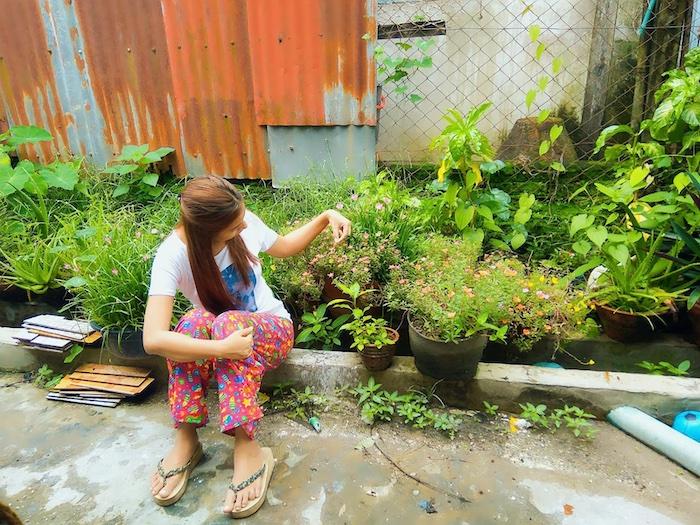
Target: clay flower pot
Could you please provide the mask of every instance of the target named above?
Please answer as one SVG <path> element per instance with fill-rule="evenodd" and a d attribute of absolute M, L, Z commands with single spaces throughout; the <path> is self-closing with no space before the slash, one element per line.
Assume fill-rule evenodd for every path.
<path fill-rule="evenodd" d="M 614 309 L 606 305 L 596 304 L 596 312 L 599 317 L 605 333 L 610 338 L 623 343 L 637 342 L 646 340 L 655 333 L 677 323 L 678 312 L 670 308 L 657 314 L 647 315 L 636 314 Z"/>
<path fill-rule="evenodd" d="M 365 346 L 362 350 L 358 352 L 366 368 L 371 371 L 380 371 L 388 369 L 392 363 L 396 348 L 396 344 L 400 338 L 399 333 L 395 330 L 390 328 L 386 328 L 393 343 L 384 345 L 380 348 L 370 345 Z"/>

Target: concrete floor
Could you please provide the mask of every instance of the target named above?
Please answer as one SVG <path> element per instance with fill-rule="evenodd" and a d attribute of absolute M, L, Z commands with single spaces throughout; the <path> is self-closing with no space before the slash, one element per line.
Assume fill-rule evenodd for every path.
<path fill-rule="evenodd" d="M 600 433 L 591 444 L 562 432 L 555 435 L 531 431 L 509 434 L 506 421 L 483 421 L 465 414 L 465 426 L 454 442 L 432 432 L 414 431 L 398 424 L 380 425 L 372 430 L 361 422 L 350 401 L 338 398 L 321 417 L 323 429 L 320 435 L 278 413 L 265 418 L 258 436 L 263 443 L 272 447 L 278 460 L 265 506 L 244 524 L 471 524 L 509 523 L 607 525 L 622 523 L 633 525 L 696 524 L 700 509 L 700 479 L 605 423 L 596 423 Z M 205 447 L 206 459 L 195 471 L 185 496 L 173 507 L 161 508 L 151 502 L 147 487 L 149 476 L 171 441 L 171 429 L 163 391 L 136 402 L 125 403 L 114 409 L 84 406 L 46 401 L 42 390 L 20 382 L 21 374 L 2 374 L 0 384 L 0 500 L 9 503 L 27 524 L 221 524 L 231 522 L 219 512 L 232 471 L 230 440 L 210 424 L 200 435 Z M 377 443 L 364 450 L 357 444 L 370 437 Z"/>

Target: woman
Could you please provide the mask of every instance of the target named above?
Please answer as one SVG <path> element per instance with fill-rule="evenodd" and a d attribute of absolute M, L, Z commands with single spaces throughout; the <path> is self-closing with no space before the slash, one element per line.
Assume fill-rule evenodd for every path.
<path fill-rule="evenodd" d="M 274 464 L 270 448 L 261 448 L 254 438 L 254 432 L 262 413 L 256 400 L 262 377 L 266 370 L 276 367 L 287 355 L 293 344 L 293 327 L 288 313 L 265 282 L 257 255 L 263 251 L 275 257 L 287 257 L 302 252 L 328 225 L 332 228 L 334 240 L 341 243 L 350 233 L 350 222 L 336 211 L 328 210 L 300 228 L 284 236 L 279 236 L 245 207 L 241 194 L 233 185 L 220 177 L 206 176 L 194 179 L 186 185 L 180 197 L 180 222 L 159 247 L 153 264 L 144 324 L 144 346 L 147 352 L 166 357 L 169 370 L 169 402 L 176 429 L 174 447 L 160 462 L 152 480 L 152 496 L 162 506 L 174 504 L 184 493 L 190 473 L 203 455 L 196 429 L 206 424 L 208 416 L 205 400 L 210 374 L 214 373 L 218 386 L 221 431 L 235 437 L 233 478 L 225 499 L 224 512 L 236 517 L 244 517 L 254 513 L 262 505 Z M 184 316 L 172 332 L 170 328 L 175 293 L 179 290 L 196 308 Z"/>

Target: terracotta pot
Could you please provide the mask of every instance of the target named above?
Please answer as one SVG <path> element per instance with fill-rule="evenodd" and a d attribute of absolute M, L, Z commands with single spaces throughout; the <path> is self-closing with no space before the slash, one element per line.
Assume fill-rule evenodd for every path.
<path fill-rule="evenodd" d="M 692 342 L 696 344 L 696 345 L 700 345 L 700 300 L 687 312 L 688 318 L 690 322 L 692 335 Z"/>
<path fill-rule="evenodd" d="M 596 309 L 605 333 L 610 338 L 623 343 L 643 341 L 651 337 L 654 333 L 671 327 L 678 322 L 678 311 L 670 308 L 657 314 L 647 316 L 618 310 L 604 305 L 597 304 Z"/>
<path fill-rule="evenodd" d="M 475 376 L 477 367 L 488 341 L 487 335 L 477 335 L 455 342 L 446 342 L 426 337 L 417 330 L 409 317 L 409 334 L 410 348 L 414 355 L 416 367 L 422 374 L 439 379 L 470 379 Z"/>
<path fill-rule="evenodd" d="M 324 280 L 324 284 L 322 293 L 323 299 L 327 302 L 334 300 L 341 299 L 351 301 L 352 299 L 346 294 L 341 291 L 333 282 L 332 278 L 326 277 Z M 335 318 L 348 313 L 348 310 L 336 306 L 327 308 L 332 318 Z M 372 305 L 367 313 L 373 317 L 382 317 L 382 308 L 376 305 Z M 358 306 L 362 308 L 368 305 L 365 301 L 363 304 L 363 298 L 358 299 Z M 371 286 L 372 290 L 378 288 L 377 286 Z"/>
<path fill-rule="evenodd" d="M 394 342 L 390 344 L 385 345 L 380 348 L 370 345 L 366 346 L 362 351 L 358 351 L 366 368 L 371 371 L 381 371 L 387 369 L 391 365 L 395 354 L 396 344 L 400 337 L 398 331 L 387 327 L 387 331 Z"/>

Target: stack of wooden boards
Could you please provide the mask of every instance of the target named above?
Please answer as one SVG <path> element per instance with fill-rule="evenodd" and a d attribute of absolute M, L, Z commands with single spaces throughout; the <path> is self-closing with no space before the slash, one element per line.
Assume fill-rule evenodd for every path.
<path fill-rule="evenodd" d="M 155 380 L 150 376 L 151 371 L 147 369 L 127 366 L 92 364 L 86 364 L 79 367 L 72 373 L 63 377 L 59 383 L 51 389 L 46 399 L 75 403 L 109 407 L 116 407 L 123 398 L 139 395 Z"/>
<path fill-rule="evenodd" d="M 53 352 L 64 353 L 75 344 L 91 344 L 99 340 L 101 336 L 100 332 L 93 329 L 88 322 L 67 319 L 63 316 L 44 314 L 23 320 L 22 326 L 23 331 L 13 335 L 13 338 L 20 342 L 23 346 Z"/>

